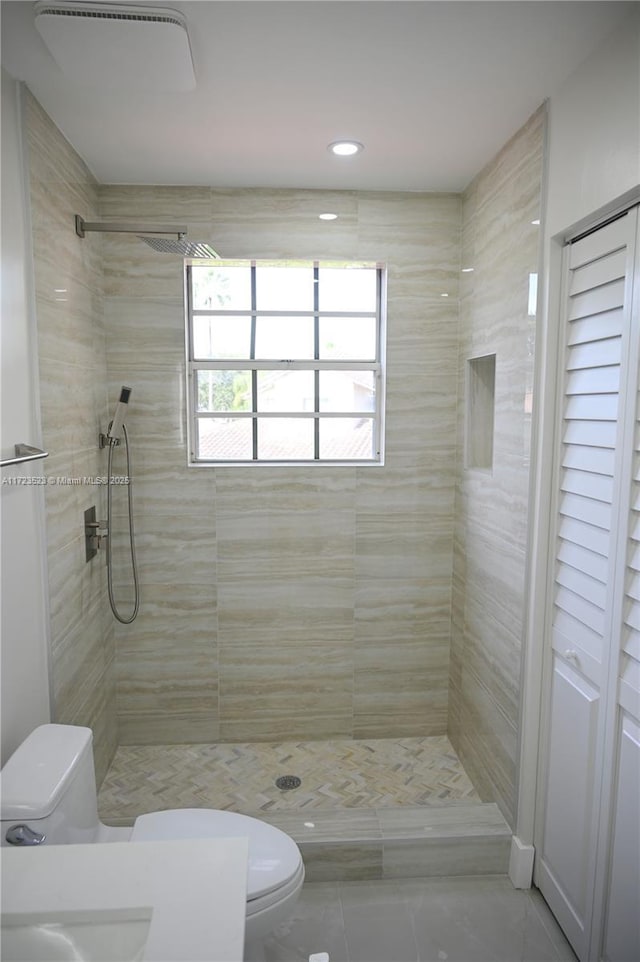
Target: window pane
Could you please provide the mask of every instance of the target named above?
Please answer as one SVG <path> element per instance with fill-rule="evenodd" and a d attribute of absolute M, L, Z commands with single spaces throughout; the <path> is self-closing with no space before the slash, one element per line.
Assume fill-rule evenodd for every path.
<path fill-rule="evenodd" d="M 243 267 L 192 265 L 193 293 L 193 309 L 198 310 L 212 309 L 217 310 L 251 310 L 251 275 L 249 266 Z"/>
<path fill-rule="evenodd" d="M 320 445 L 319 454 L 321 459 L 372 459 L 377 455 L 373 450 L 373 434 L 374 424 L 373 419 L 321 418 L 319 430 Z"/>
<path fill-rule="evenodd" d="M 256 323 L 256 344 L 255 357 L 261 359 L 314 359 L 314 321 L 312 317 L 258 317 Z"/>
<path fill-rule="evenodd" d="M 321 311 L 358 311 L 375 312 L 377 308 L 376 283 L 377 273 L 375 268 L 357 268 L 345 269 L 320 267 L 319 272 L 319 305 Z"/>
<path fill-rule="evenodd" d="M 375 377 L 372 371 L 320 371 L 320 410 L 336 412 L 369 411 L 375 410 Z"/>
<path fill-rule="evenodd" d="M 208 371 L 198 370 L 196 374 L 197 380 L 197 412 L 251 411 L 251 372 L 226 370 Z"/>
<path fill-rule="evenodd" d="M 200 315 L 193 318 L 193 343 L 194 359 L 200 360 L 207 359 L 249 358 L 250 354 L 251 317 L 226 316 L 204 316 Z"/>
<path fill-rule="evenodd" d="M 198 444 L 197 451 L 197 457 L 201 459 L 222 460 L 252 460 L 252 418 L 232 419 L 197 419 Z"/>
<path fill-rule="evenodd" d="M 299 371 L 280 370 L 276 371 L 258 371 L 258 412 L 302 412 L 314 410 L 314 376 L 313 371 Z"/>
<path fill-rule="evenodd" d="M 256 269 L 256 302 L 258 310 L 291 311 L 312 311 L 314 307 L 314 294 L 313 271 L 310 267 L 258 267 Z"/>
<path fill-rule="evenodd" d="M 278 460 L 312 460 L 314 456 L 314 418 L 267 418 L 258 420 L 258 455 L 259 459 Z"/>
<path fill-rule="evenodd" d="M 319 319 L 319 329 L 320 359 L 334 358 L 348 360 L 374 360 L 376 356 L 376 318 L 348 318 L 333 317 Z"/>

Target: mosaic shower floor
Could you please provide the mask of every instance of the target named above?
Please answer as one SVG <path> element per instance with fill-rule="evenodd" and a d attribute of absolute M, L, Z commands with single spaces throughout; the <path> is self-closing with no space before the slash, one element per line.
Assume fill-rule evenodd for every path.
<path fill-rule="evenodd" d="M 398 806 L 430 806 L 450 802 L 481 803 L 446 735 L 421 738 L 290 742 L 119 746 L 99 793 L 100 818 L 113 824 L 131 820 L 145 811 L 185 807 L 208 807 L 252 814 L 321 809 L 391 808 Z M 280 790 L 274 783 L 282 775 L 296 775 L 302 782 L 293 790 Z"/>

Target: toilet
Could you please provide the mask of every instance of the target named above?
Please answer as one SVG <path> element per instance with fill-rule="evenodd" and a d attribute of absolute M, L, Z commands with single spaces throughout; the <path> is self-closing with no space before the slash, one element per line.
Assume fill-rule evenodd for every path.
<path fill-rule="evenodd" d="M 260 958 L 262 938 L 288 917 L 300 893 L 305 873 L 301 854 L 295 842 L 282 831 L 260 820 L 241 814 L 208 809 L 182 809 L 154 812 L 137 817 L 132 828 L 109 827 L 99 821 L 92 747 L 92 730 L 82 727 L 47 723 L 35 729 L 8 760 L 1 773 L 1 845 L 100 843 L 129 840 L 137 842 L 201 838 L 248 837 L 248 872 L 245 941 L 245 959 Z"/>

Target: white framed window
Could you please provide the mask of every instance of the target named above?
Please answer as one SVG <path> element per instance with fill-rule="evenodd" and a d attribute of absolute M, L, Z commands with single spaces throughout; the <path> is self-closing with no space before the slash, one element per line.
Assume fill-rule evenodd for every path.
<path fill-rule="evenodd" d="M 380 264 L 313 261 L 190 261 L 186 267 L 189 465 L 202 466 L 261 464 L 381 464 L 383 455 L 384 339 L 385 270 Z"/>

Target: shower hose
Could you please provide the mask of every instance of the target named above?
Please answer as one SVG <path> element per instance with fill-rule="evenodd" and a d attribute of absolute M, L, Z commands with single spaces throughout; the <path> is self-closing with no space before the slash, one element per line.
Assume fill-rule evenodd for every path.
<path fill-rule="evenodd" d="M 140 596 L 134 538 L 134 533 L 132 499 L 132 481 L 128 437 L 126 428 L 123 424 L 122 429 L 125 443 L 127 479 L 129 535 L 131 564 L 134 584 L 134 605 L 133 610 L 129 617 L 125 617 L 120 614 L 115 601 L 113 592 L 112 555 L 111 547 L 112 539 L 112 491 L 113 483 L 112 464 L 113 450 L 116 445 L 112 440 L 108 446 L 107 495 L 107 530 L 108 536 L 106 540 L 107 575 L 109 600 L 112 611 L 116 619 L 123 624 L 129 624 L 134 621 L 138 613 Z"/>

